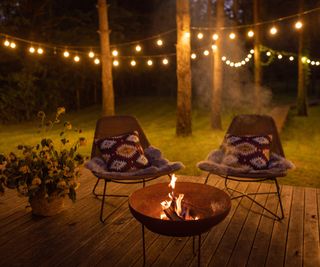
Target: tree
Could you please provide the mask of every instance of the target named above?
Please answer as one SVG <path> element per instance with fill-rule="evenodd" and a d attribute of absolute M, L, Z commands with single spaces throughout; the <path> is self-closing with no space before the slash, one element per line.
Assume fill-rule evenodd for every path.
<path fill-rule="evenodd" d="M 192 131 L 191 114 L 191 70 L 190 53 L 191 49 L 190 44 L 190 13 L 189 0 L 176 0 L 176 12 L 177 34 L 177 44 L 176 48 L 177 52 L 177 80 L 178 84 L 177 93 L 177 111 L 176 134 L 179 136 L 184 136 L 191 135 Z"/>
<path fill-rule="evenodd" d="M 101 50 L 101 66 L 102 94 L 102 116 L 114 115 L 115 111 L 114 104 L 114 94 L 112 72 L 112 59 L 110 51 L 109 30 L 108 22 L 107 5 L 106 0 L 98 0 L 99 25 L 100 42 Z"/>
<path fill-rule="evenodd" d="M 253 3 L 253 7 L 254 29 L 254 91 L 255 107 L 255 111 L 258 113 L 262 112 L 261 111 L 261 87 L 262 77 L 261 60 L 260 47 L 261 43 L 260 32 L 260 28 L 257 24 L 259 21 L 260 13 L 259 9 L 260 5 L 260 0 L 254 0 Z"/>
<path fill-rule="evenodd" d="M 213 68 L 213 82 L 211 98 L 211 127 L 214 129 L 222 129 L 221 116 L 221 98 L 223 82 L 223 70 L 222 66 L 221 57 L 222 53 L 221 52 L 223 45 L 222 28 L 224 25 L 224 0 L 216 0 L 216 32 L 219 37 L 216 41 L 217 48 L 214 53 Z"/>

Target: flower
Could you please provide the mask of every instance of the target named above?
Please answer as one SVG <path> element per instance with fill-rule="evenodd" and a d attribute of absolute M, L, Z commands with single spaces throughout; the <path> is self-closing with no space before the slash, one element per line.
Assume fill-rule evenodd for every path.
<path fill-rule="evenodd" d="M 77 180 L 80 175 L 79 168 L 84 162 L 84 157 L 77 152 L 79 146 L 85 144 L 85 138 L 81 137 L 77 137 L 75 142 L 71 143 L 66 134 L 71 131 L 72 127 L 70 122 L 64 123 L 64 130 L 60 134 L 58 142 L 49 138 L 41 138 L 39 143 L 33 146 L 21 144 L 17 146 L 17 152 L 11 152 L 7 155 L 0 154 L 0 196 L 4 193 L 5 187 L 11 189 L 16 189 L 19 196 L 26 196 L 32 199 L 37 193 L 41 193 L 49 198 L 54 195 L 64 196 L 68 195 L 71 200 L 76 201 L 76 194 L 75 190 L 80 186 Z M 46 131 L 56 124 L 60 122 L 60 115 L 66 112 L 62 107 L 58 109 L 54 120 L 45 121 L 46 116 L 43 111 L 38 112 L 38 116 L 41 121 L 41 129 Z M 71 132 L 79 134 L 79 131 L 73 131 Z"/>

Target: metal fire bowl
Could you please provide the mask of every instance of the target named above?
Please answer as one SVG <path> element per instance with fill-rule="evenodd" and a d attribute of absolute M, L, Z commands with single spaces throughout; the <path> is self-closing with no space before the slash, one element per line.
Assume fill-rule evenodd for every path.
<path fill-rule="evenodd" d="M 191 213 L 192 213 L 200 218 L 196 220 L 175 221 L 159 219 L 163 211 L 160 203 L 165 200 L 169 200 L 168 194 L 172 189 L 168 187 L 168 183 L 161 183 L 145 187 L 134 192 L 129 198 L 129 208 L 134 217 L 151 231 L 163 235 L 180 237 L 198 235 L 210 230 L 215 225 L 222 221 L 226 217 L 230 210 L 231 206 L 231 201 L 229 195 L 217 188 L 203 184 L 187 182 L 177 182 L 175 190 L 175 195 L 184 194 L 184 200 L 191 208 Z"/>

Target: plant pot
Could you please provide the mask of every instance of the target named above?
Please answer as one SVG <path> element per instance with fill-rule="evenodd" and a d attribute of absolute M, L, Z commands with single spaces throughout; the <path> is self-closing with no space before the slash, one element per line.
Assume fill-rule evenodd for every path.
<path fill-rule="evenodd" d="M 63 210 L 64 204 L 64 196 L 59 196 L 56 194 L 52 194 L 49 198 L 45 198 L 45 194 L 41 192 L 32 197 L 33 198 L 29 200 L 32 210 L 33 215 L 43 216 L 53 216 L 59 213 Z"/>

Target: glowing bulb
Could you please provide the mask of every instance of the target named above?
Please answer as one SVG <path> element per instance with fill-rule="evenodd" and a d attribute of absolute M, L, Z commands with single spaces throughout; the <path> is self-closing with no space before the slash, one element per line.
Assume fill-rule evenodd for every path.
<path fill-rule="evenodd" d="M 89 57 L 92 58 L 95 56 L 94 52 L 92 51 L 91 50 L 88 54 Z"/>
<path fill-rule="evenodd" d="M 96 65 L 100 64 L 100 61 L 97 57 L 96 59 L 95 57 L 94 62 Z"/>
<path fill-rule="evenodd" d="M 80 57 L 79 56 L 75 56 L 74 59 L 75 62 L 79 62 L 80 61 Z"/>
<path fill-rule="evenodd" d="M 250 52 L 252 54 L 254 54 L 254 49 L 251 49 Z"/>
<path fill-rule="evenodd" d="M 10 42 L 7 40 L 5 40 L 4 43 L 4 45 L 8 47 L 9 45 L 10 47 Z"/>
<path fill-rule="evenodd" d="M 13 42 L 11 42 L 10 45 L 10 47 L 14 49 L 15 47 L 16 49 L 16 44 Z"/>
<path fill-rule="evenodd" d="M 266 55 L 269 56 L 271 56 L 271 52 L 269 51 L 267 51 Z"/>
<path fill-rule="evenodd" d="M 309 64 L 310 64 L 311 60 L 309 59 L 308 58 L 306 62 Z"/>
<path fill-rule="evenodd" d="M 136 66 L 136 61 L 135 60 L 131 60 L 130 64 L 132 65 L 130 66 Z"/>
<path fill-rule="evenodd" d="M 224 56 L 220 59 L 222 59 L 222 61 L 226 61 L 226 57 Z"/>
<path fill-rule="evenodd" d="M 34 53 L 35 52 L 35 48 L 34 47 L 30 47 L 29 50 L 30 53 Z"/>
<path fill-rule="evenodd" d="M 249 62 L 251 60 L 248 58 L 249 57 L 245 58 L 245 62 Z"/>
<path fill-rule="evenodd" d="M 229 34 L 229 38 L 233 40 L 233 38 L 234 40 L 236 36 L 235 33 L 233 33 L 233 32 Z"/>
<path fill-rule="evenodd" d="M 249 30 L 247 34 L 249 36 L 247 37 L 251 37 L 250 38 L 254 36 L 254 32 L 251 30 Z"/>
<path fill-rule="evenodd" d="M 242 60 L 241 63 L 243 65 L 247 64 L 246 63 L 245 60 Z"/>
<path fill-rule="evenodd" d="M 320 62 L 318 61 L 316 61 L 316 65 L 319 66 L 320 64 Z"/>
<path fill-rule="evenodd" d="M 141 46 L 139 45 L 138 44 L 135 48 L 136 51 L 139 52 L 142 50 Z"/>
<path fill-rule="evenodd" d="M 209 51 L 207 50 L 206 50 L 202 53 L 206 56 L 210 55 L 209 54 Z"/>
<path fill-rule="evenodd" d="M 294 59 L 293 55 L 292 57 L 291 55 L 289 58 L 290 61 L 293 61 Z"/>
<path fill-rule="evenodd" d="M 301 60 L 303 63 L 306 63 L 307 59 L 306 57 L 302 57 Z"/>
<path fill-rule="evenodd" d="M 216 39 L 217 41 L 219 37 L 218 34 L 214 33 L 216 34 L 213 34 L 212 39 L 216 41 Z"/>
<path fill-rule="evenodd" d="M 153 65 L 153 61 L 149 59 L 147 62 L 148 67 L 149 66 L 152 66 Z"/>
<path fill-rule="evenodd" d="M 303 25 L 301 21 L 297 21 L 295 24 L 295 28 L 299 30 L 300 29 L 301 29 Z"/>
<path fill-rule="evenodd" d="M 160 46 L 164 45 L 163 44 L 163 41 L 160 39 L 157 40 L 157 45 Z"/>
<path fill-rule="evenodd" d="M 248 54 L 247 57 L 247 58 L 251 59 L 249 58 L 252 58 L 252 54 Z"/>
<path fill-rule="evenodd" d="M 234 62 L 231 62 L 230 65 L 232 67 L 234 67 Z"/>
<path fill-rule="evenodd" d="M 197 55 L 194 53 L 192 53 L 191 56 L 192 59 L 196 59 Z"/>
<path fill-rule="evenodd" d="M 38 48 L 37 51 L 38 54 L 43 54 L 43 52 L 44 52 L 42 48 Z"/>
<path fill-rule="evenodd" d="M 165 57 L 162 61 L 163 64 L 166 65 L 169 63 L 168 59 L 166 58 Z"/>
<path fill-rule="evenodd" d="M 63 56 L 67 58 L 68 57 L 70 56 L 70 53 L 67 51 L 66 50 L 63 54 Z"/>
<path fill-rule="evenodd" d="M 311 65 L 315 65 L 315 61 L 311 61 Z"/>
<path fill-rule="evenodd" d="M 113 66 L 117 66 L 115 67 L 119 66 L 119 61 L 118 60 L 114 60 L 113 62 Z"/>
<path fill-rule="evenodd" d="M 118 51 L 117 50 L 113 50 L 112 53 L 112 54 L 114 57 L 118 56 Z"/>
<path fill-rule="evenodd" d="M 280 54 L 278 55 L 278 59 L 282 59 L 283 56 Z"/>
<path fill-rule="evenodd" d="M 214 44 L 211 46 L 212 50 L 216 51 L 218 47 L 216 47 L 218 46 Z"/>
<path fill-rule="evenodd" d="M 201 33 L 198 33 L 197 38 L 199 39 L 203 39 L 203 33 L 199 32 Z"/>
<path fill-rule="evenodd" d="M 275 35 L 277 32 L 278 31 L 276 27 L 274 25 L 270 30 L 270 34 L 273 35 Z"/>
<path fill-rule="evenodd" d="M 226 63 L 228 65 L 230 65 L 230 60 L 227 60 Z"/>

